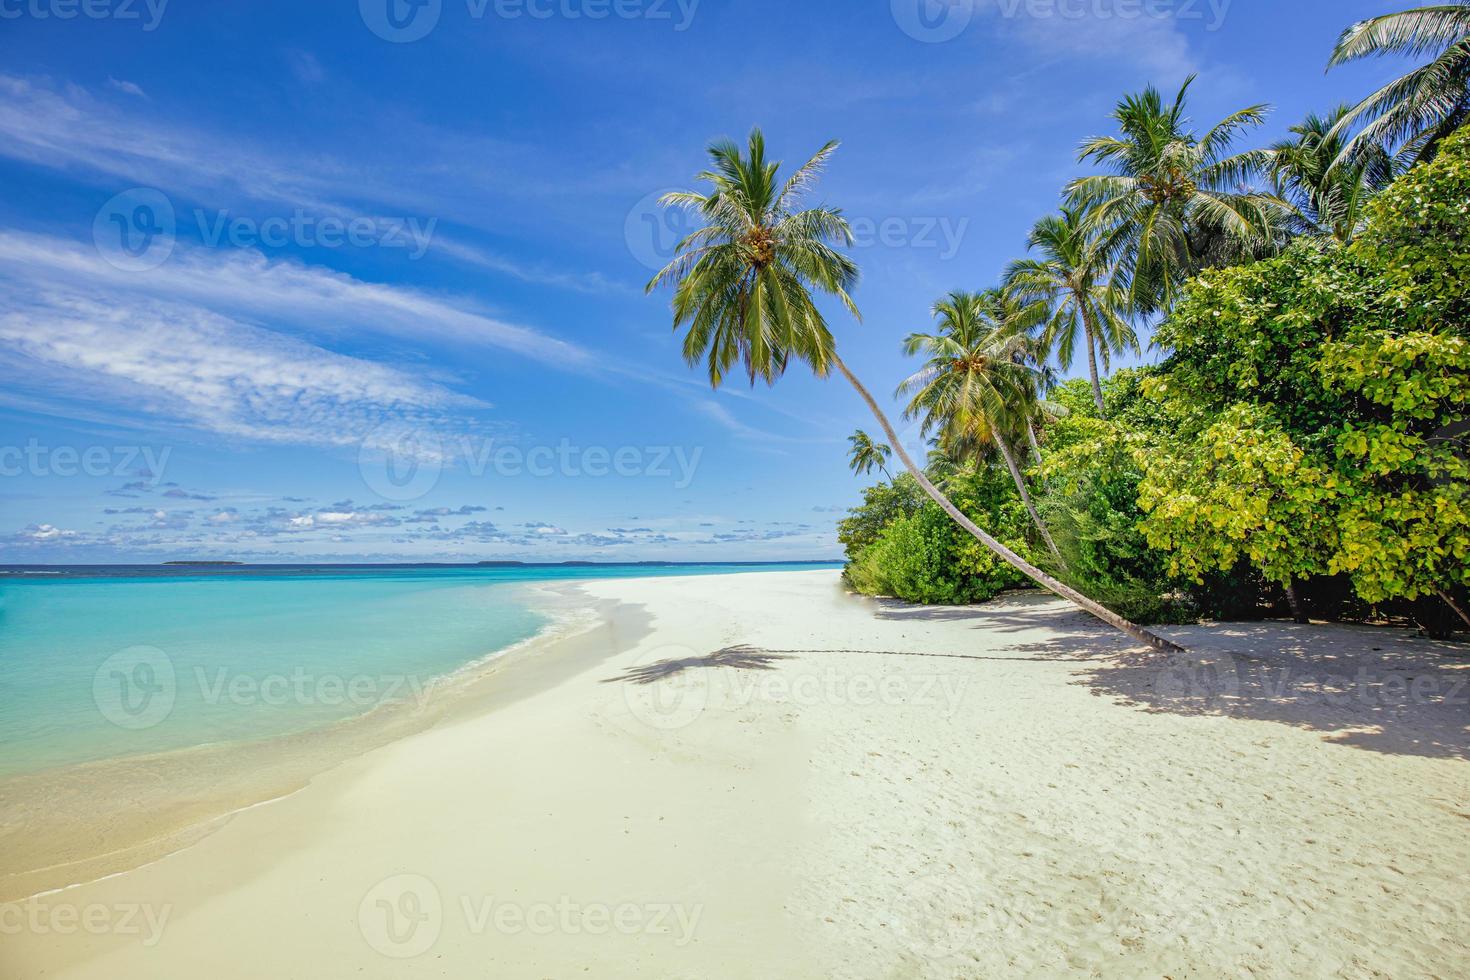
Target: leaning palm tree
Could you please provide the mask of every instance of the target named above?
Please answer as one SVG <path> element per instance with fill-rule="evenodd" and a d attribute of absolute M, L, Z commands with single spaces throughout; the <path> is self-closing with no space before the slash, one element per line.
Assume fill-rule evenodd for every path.
<path fill-rule="evenodd" d="M 1349 156 L 1345 139 L 1338 129 L 1351 110 L 1343 105 L 1324 117 L 1311 113 L 1304 122 L 1291 128 L 1291 136 L 1271 146 L 1269 172 L 1278 194 L 1294 209 L 1286 224 L 1291 234 L 1343 243 L 1351 242 L 1366 221 L 1366 204 L 1396 176 L 1398 169 L 1389 153 L 1376 145 L 1367 146 Z"/>
<path fill-rule="evenodd" d="M 1332 134 L 1341 139 L 1356 129 L 1360 131 L 1343 147 L 1343 159 L 1353 158 L 1373 146 L 1398 152 L 1412 162 L 1431 159 L 1444 139 L 1470 120 L 1470 0 L 1451 0 L 1384 15 L 1353 24 L 1341 35 L 1330 60 L 1328 69 L 1373 56 L 1431 57 L 1431 61 L 1373 92 L 1339 121 Z"/>
<path fill-rule="evenodd" d="M 939 325 L 934 333 L 912 333 L 904 342 L 905 355 L 925 357 L 923 368 L 900 384 L 897 394 L 909 398 L 904 417 L 922 420 L 922 434 L 939 433 L 942 445 L 974 452 L 992 445 L 1003 459 L 1032 522 L 1058 564 L 1065 570 L 1065 563 L 1033 501 L 1009 440 L 1029 426 L 1036 395 L 1035 382 L 1023 351 L 1028 341 L 1024 312 L 997 289 L 984 293 L 954 292 L 937 302 L 932 312 Z"/>
<path fill-rule="evenodd" d="M 1184 280 L 1206 267 L 1260 257 L 1273 251 L 1277 239 L 1276 224 L 1285 207 L 1275 196 L 1245 186 L 1268 163 L 1263 151 L 1230 152 L 1238 135 L 1263 123 L 1269 108 L 1258 104 L 1231 114 L 1200 137 L 1193 133 L 1186 112 L 1187 95 L 1196 76 L 1190 76 L 1170 105 L 1153 86 L 1121 100 L 1114 114 L 1119 135 L 1090 138 L 1082 144 L 1078 159 L 1099 164 L 1113 172 L 1080 178 L 1068 185 L 1071 206 L 1087 211 L 1090 225 L 1119 234 L 1121 269 L 1130 286 L 1130 300 L 1144 313 L 1169 308 Z"/>
<path fill-rule="evenodd" d="M 1080 336 L 1083 340 L 1092 389 L 1099 414 L 1106 414 L 1099 372 L 1099 353 L 1105 369 L 1110 367 L 1111 355 L 1140 351 L 1139 340 L 1127 317 L 1127 290 L 1119 284 L 1112 254 L 1122 233 L 1117 228 L 1105 233 L 1077 209 L 1063 208 L 1060 214 L 1040 219 L 1028 238 L 1028 248 L 1039 251 L 1043 258 L 1014 261 L 1005 275 L 1006 289 L 1020 301 L 1042 303 L 1048 312 L 1041 345 L 1048 357 L 1053 351 L 1063 370 L 1071 370 Z"/>
<path fill-rule="evenodd" d="M 886 466 L 893 452 L 886 444 L 875 443 L 865 431 L 859 429 L 850 437 L 849 462 L 850 467 L 855 474 L 864 475 L 870 474 L 875 468 L 882 472 L 885 478 L 892 480 Z"/>
<path fill-rule="evenodd" d="M 837 248 L 852 243 L 851 229 L 839 211 L 821 207 L 798 209 L 803 192 L 809 190 L 838 145 L 831 141 L 784 182 L 778 182 L 779 163 L 767 161 L 763 136 L 758 129 L 751 134 L 746 152 L 729 140 L 710 146 L 711 168 L 697 178 L 709 184 L 708 192 L 674 192 L 661 198 L 663 205 L 686 208 L 706 224 L 679 243 L 674 259 L 648 283 L 649 291 L 664 282 L 674 285 L 673 314 L 675 330 L 686 328 L 682 352 L 690 365 L 705 362 L 712 385 L 718 386 L 738 361 L 754 385 L 757 378 L 773 384 L 795 357 L 823 378 L 835 370 L 846 378 L 875 416 L 895 453 L 920 486 L 947 514 L 996 555 L 1046 589 L 1063 596 L 1100 619 L 1159 650 L 1178 651 L 1182 648 L 1125 620 L 1021 558 L 975 524 L 940 492 L 910 457 L 877 401 L 837 355 L 834 340 L 812 291 L 835 297 L 856 319 L 860 316 L 850 294 L 858 279 L 857 266 Z"/>

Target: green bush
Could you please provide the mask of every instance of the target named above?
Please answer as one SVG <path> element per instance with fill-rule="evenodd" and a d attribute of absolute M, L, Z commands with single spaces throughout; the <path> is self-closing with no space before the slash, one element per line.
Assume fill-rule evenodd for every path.
<path fill-rule="evenodd" d="M 1124 370 L 1103 382 L 1107 419 L 1099 418 L 1087 381 L 1067 382 L 1053 397 L 1068 413 L 1047 428 L 1045 439 L 1045 493 L 1040 504 L 1068 568 L 1063 577 L 1074 587 L 1131 620 L 1143 623 L 1186 622 L 1196 618 L 1197 601 L 1184 590 L 1180 578 L 1169 573 L 1167 557 L 1149 545 L 1140 530 L 1139 486 L 1144 476 L 1137 453 L 1152 443 L 1161 424 L 1151 413 L 1156 406 L 1141 397 L 1141 386 L 1146 370 Z"/>
<path fill-rule="evenodd" d="M 864 504 L 844 523 L 841 533 L 849 548 L 848 583 L 857 591 L 871 595 L 890 596 L 917 603 L 958 605 L 984 601 L 1007 589 L 1025 586 L 1030 581 L 999 559 L 962 529 L 937 505 L 927 499 L 910 511 L 905 480 L 917 490 L 917 482 L 901 476 L 896 487 L 868 491 Z M 957 506 L 1018 553 L 1029 554 L 1024 534 L 1027 519 L 1007 475 L 986 468 L 952 478 L 945 490 Z M 875 540 L 868 541 L 864 531 L 872 526 L 880 513 L 897 514 L 884 523 Z"/>
<path fill-rule="evenodd" d="M 1461 592 L 1470 584 L 1470 473 L 1463 440 L 1470 376 L 1470 132 L 1448 141 L 1436 161 L 1411 171 L 1380 196 L 1358 241 L 1346 248 L 1299 242 L 1277 259 L 1207 273 L 1195 281 L 1157 336 L 1174 352 L 1147 389 L 1180 420 L 1175 432 L 1150 451 L 1140 497 L 1149 515 L 1143 527 L 1152 545 L 1168 550 L 1173 569 L 1194 579 L 1245 562 L 1276 584 L 1346 575 L 1360 601 L 1397 601 L 1407 609 L 1422 597 Z"/>

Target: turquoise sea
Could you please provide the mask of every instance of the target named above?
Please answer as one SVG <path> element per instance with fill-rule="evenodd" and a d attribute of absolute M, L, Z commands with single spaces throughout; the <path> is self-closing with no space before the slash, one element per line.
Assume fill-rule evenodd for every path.
<path fill-rule="evenodd" d="M 0 568 L 0 776 L 89 761 L 295 733 L 366 713 L 380 704 L 416 699 L 436 680 L 532 637 L 548 625 L 548 617 L 528 604 L 526 585 L 560 580 L 836 568 L 835 564 L 789 565 L 403 566 L 304 566 Z"/>

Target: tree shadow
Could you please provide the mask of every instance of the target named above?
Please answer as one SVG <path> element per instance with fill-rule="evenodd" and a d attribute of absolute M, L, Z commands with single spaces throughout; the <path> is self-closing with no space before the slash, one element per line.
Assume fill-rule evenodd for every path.
<path fill-rule="evenodd" d="M 1033 633 L 1042 638 L 999 639 L 980 655 L 944 650 L 820 649 L 768 649 L 739 644 L 705 655 L 634 666 L 603 683 L 651 684 L 689 670 L 726 667 L 741 670 L 773 670 L 783 660 L 817 656 L 867 655 L 959 661 L 1050 662 L 1074 665 L 1071 681 L 1131 709 L 1154 713 L 1264 721 L 1318 733 L 1329 743 L 1382 753 L 1437 758 L 1470 759 L 1470 661 L 1463 646 L 1420 638 L 1401 628 L 1305 625 L 1274 621 L 1169 627 L 1166 634 L 1189 649 L 1184 655 L 1168 655 L 1140 649 L 1134 641 L 1058 600 L 1039 593 L 1020 593 L 974 607 L 917 607 L 890 600 L 873 600 L 879 620 L 907 621 L 922 631 L 924 622 L 972 623 L 975 631 L 994 634 Z"/>
<path fill-rule="evenodd" d="M 1456 646 L 1415 637 L 1403 630 L 1376 627 L 1303 625 L 1268 622 L 1178 628 L 1171 633 L 1190 650 L 1184 655 L 1168 655 L 1134 649 L 1119 652 L 1103 629 L 1079 644 L 1077 637 L 1020 647 L 1045 655 L 1050 649 L 1106 655 L 1079 674 L 1076 681 L 1129 707 L 1149 712 L 1268 721 L 1322 734 L 1327 742 L 1390 754 L 1470 759 L 1470 664 Z"/>
<path fill-rule="evenodd" d="M 640 664 L 628 668 L 619 676 L 605 679 L 600 683 L 615 683 L 619 682 L 648 685 L 689 670 L 716 668 L 731 668 L 739 670 L 773 670 L 776 662 L 792 658 L 786 656 L 745 646 L 736 645 L 702 656 L 670 659 L 647 664 Z"/>
<path fill-rule="evenodd" d="M 1162 632 L 1188 649 L 1185 655 L 1167 655 L 1141 649 L 1130 639 L 1044 593 L 1020 591 L 974 607 L 916 607 L 894 600 L 875 600 L 878 619 L 915 623 L 969 623 L 978 631 L 1003 634 L 1045 630 L 1045 640 L 1009 643 L 994 659 L 1071 661 L 1085 664 L 1073 681 L 1131 708 L 1151 712 L 1267 721 L 1319 733 L 1330 743 L 1390 754 L 1470 759 L 1470 663 L 1465 646 L 1429 640 L 1398 628 L 1346 625 L 1302 625 L 1276 621 L 1167 627 Z"/>
<path fill-rule="evenodd" d="M 881 621 L 917 623 L 970 623 L 974 629 L 989 632 L 1014 633 L 1040 629 L 1078 631 L 1084 635 L 1091 633 L 1095 621 L 1092 617 L 1049 593 L 1030 590 L 1009 592 L 982 604 L 967 606 L 917 606 L 895 599 L 868 599 L 875 608 L 874 616 Z"/>

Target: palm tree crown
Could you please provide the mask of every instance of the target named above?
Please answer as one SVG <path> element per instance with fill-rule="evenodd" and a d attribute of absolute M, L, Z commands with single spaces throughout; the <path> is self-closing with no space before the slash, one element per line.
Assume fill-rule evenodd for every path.
<path fill-rule="evenodd" d="M 1039 378 L 1030 365 L 1034 358 L 1028 331 L 1038 321 L 1038 307 L 1022 305 L 1001 289 L 981 293 L 953 292 L 936 304 L 933 311 L 940 328 L 934 333 L 914 333 L 905 340 L 905 354 L 925 356 L 923 367 L 899 386 L 899 394 L 911 396 L 904 416 L 922 419 L 923 434 L 937 433 L 940 446 L 955 458 L 976 457 L 992 446 L 1004 461 L 1033 524 L 1060 567 L 1066 566 L 1030 495 L 1011 441 L 1029 430 L 1039 395 Z"/>
<path fill-rule="evenodd" d="M 893 452 L 886 444 L 874 442 L 866 432 L 859 428 L 849 439 L 849 466 L 855 474 L 866 475 L 876 468 L 888 477 L 887 464 Z"/>
<path fill-rule="evenodd" d="M 1023 360 L 1027 342 L 1026 323 L 998 289 L 980 293 L 955 291 L 936 303 L 933 311 L 939 327 L 934 333 L 913 333 L 903 342 L 906 356 L 923 355 L 924 367 L 899 385 L 899 394 L 909 398 L 904 417 L 922 420 L 923 435 L 940 434 L 943 444 L 957 447 L 978 431 L 988 435 L 1026 417 L 1025 410 L 1035 396 L 1034 372 Z"/>
<path fill-rule="evenodd" d="M 1329 68 L 1370 57 L 1390 55 L 1408 57 L 1433 56 L 1426 64 L 1376 90 L 1342 118 L 1333 131 L 1339 137 L 1362 127 L 1344 149 L 1345 156 L 1356 156 L 1371 146 L 1395 150 L 1413 160 L 1431 159 L 1443 139 L 1470 120 L 1470 0 L 1451 0 L 1445 3 L 1414 8 L 1365 20 L 1349 27 L 1340 38 L 1329 63 Z"/>
<path fill-rule="evenodd" d="M 1351 109 L 1343 105 L 1325 117 L 1313 114 L 1291 130 L 1292 136 L 1271 146 L 1269 172 L 1278 192 L 1293 208 L 1286 227 L 1294 234 L 1346 243 L 1352 240 L 1365 220 L 1365 205 L 1396 176 L 1398 169 L 1387 151 L 1371 145 L 1350 159 L 1345 153 L 1346 143 L 1338 128 Z"/>
<path fill-rule="evenodd" d="M 1246 183 L 1268 163 L 1263 151 L 1229 152 L 1239 134 L 1262 124 L 1269 109 L 1262 104 L 1245 108 L 1223 119 L 1201 137 L 1192 133 L 1186 111 L 1187 94 L 1195 78 L 1191 75 L 1170 105 L 1153 86 L 1120 102 L 1114 114 L 1120 134 L 1089 139 L 1082 146 L 1078 159 L 1109 167 L 1113 173 L 1079 178 L 1067 188 L 1073 205 L 1089 210 L 1089 220 L 1101 228 L 1122 230 L 1120 253 L 1134 303 L 1146 311 L 1168 306 L 1182 280 L 1205 266 L 1263 255 L 1272 249 L 1277 215 L 1285 209 L 1275 196 L 1248 188 Z"/>
<path fill-rule="evenodd" d="M 682 351 L 691 366 L 705 360 L 711 385 L 718 387 L 738 360 L 753 384 L 759 379 L 771 384 L 782 375 L 792 357 L 807 363 L 818 376 L 827 376 L 834 358 L 834 340 L 812 296 L 812 289 L 837 297 L 855 317 L 859 315 L 850 295 L 859 277 L 855 263 L 833 246 L 851 243 L 851 229 L 839 211 L 823 208 L 797 209 L 803 192 L 809 189 L 838 144 L 830 141 L 783 183 L 778 182 L 779 162 L 766 160 L 764 136 L 758 128 L 751 133 L 745 154 L 733 141 L 716 142 L 708 150 L 712 167 L 696 177 L 710 185 L 708 192 L 689 191 L 666 194 L 659 203 L 695 211 L 707 224 L 679 243 L 676 257 L 648 283 L 648 291 L 665 282 L 674 282 L 674 328 L 688 327 Z"/>
<path fill-rule="evenodd" d="M 1006 289 L 1020 301 L 1041 303 L 1048 314 L 1040 342 L 1044 358 L 1054 353 L 1063 370 L 1071 369 L 1080 336 L 1085 346 L 1091 382 L 1099 412 L 1104 408 L 1098 367 L 1099 355 L 1104 371 L 1111 367 L 1111 355 L 1140 351 L 1138 338 L 1126 315 L 1127 292 L 1119 283 L 1111 255 L 1120 232 L 1101 233 L 1080 210 L 1064 208 L 1060 213 L 1039 220 L 1027 241 L 1043 258 L 1014 261 L 1006 273 Z"/>

